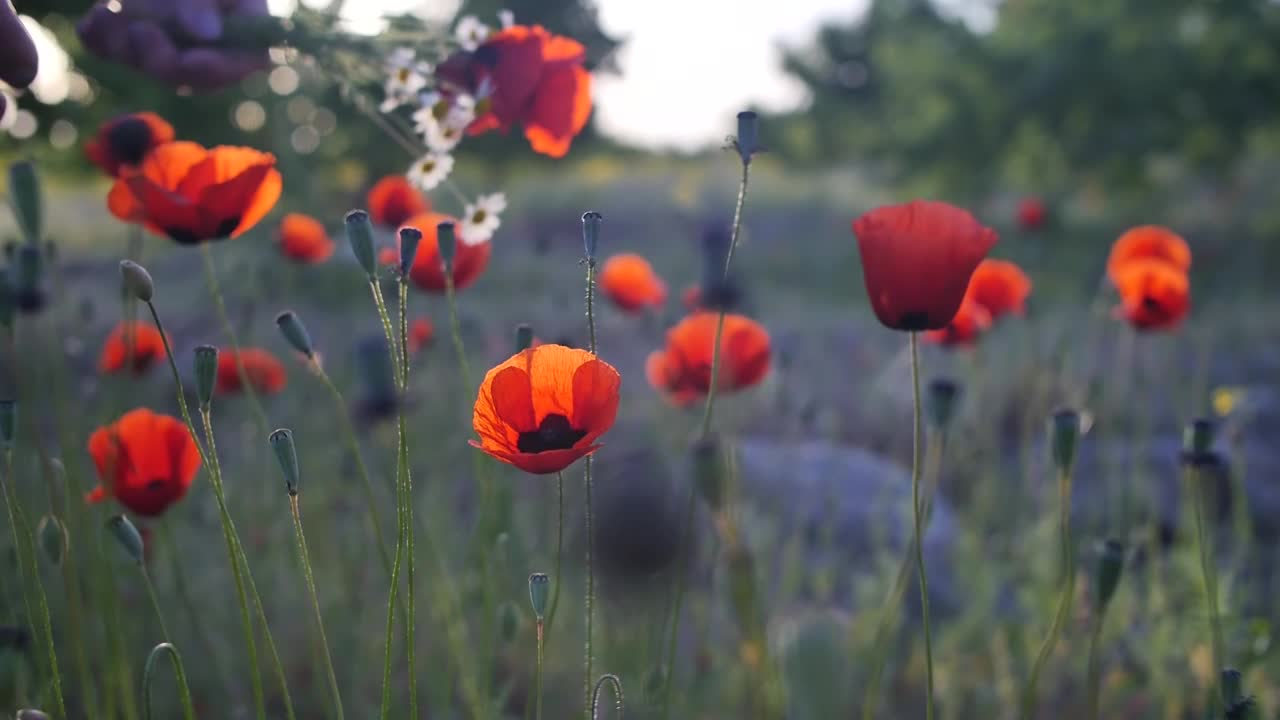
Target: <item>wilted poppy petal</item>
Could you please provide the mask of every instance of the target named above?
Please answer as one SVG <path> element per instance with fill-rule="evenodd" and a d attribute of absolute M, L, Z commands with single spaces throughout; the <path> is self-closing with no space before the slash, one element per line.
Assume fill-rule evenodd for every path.
<path fill-rule="evenodd" d="M 574 137 L 585 127 L 592 108 L 591 75 L 582 66 L 567 66 L 544 73 L 524 123 L 526 136 L 533 151 L 555 158 L 563 157 L 568 151 Z"/>

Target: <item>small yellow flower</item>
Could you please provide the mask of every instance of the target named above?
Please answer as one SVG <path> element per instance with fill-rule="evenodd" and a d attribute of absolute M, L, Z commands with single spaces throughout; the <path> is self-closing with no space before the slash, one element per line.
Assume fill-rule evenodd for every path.
<path fill-rule="evenodd" d="M 1219 417 L 1225 418 L 1238 408 L 1244 399 L 1245 393 L 1241 387 L 1216 387 L 1212 394 L 1212 403 L 1214 411 Z"/>

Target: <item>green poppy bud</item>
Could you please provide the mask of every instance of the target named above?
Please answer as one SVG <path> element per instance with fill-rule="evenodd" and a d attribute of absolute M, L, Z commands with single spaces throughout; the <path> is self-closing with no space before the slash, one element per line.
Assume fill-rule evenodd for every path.
<path fill-rule="evenodd" d="M 585 257 L 588 263 L 594 266 L 597 254 L 600 231 L 603 223 L 603 217 L 601 213 L 594 211 L 588 211 L 582 215 L 582 228 Z"/>
<path fill-rule="evenodd" d="M 143 538 L 134 524 L 125 515 L 114 515 L 107 522 L 108 529 L 132 560 L 140 564 L 145 560 L 145 548 Z"/>
<path fill-rule="evenodd" d="M 442 222 L 437 225 L 437 246 L 443 269 L 446 275 L 451 277 L 453 272 L 453 265 L 456 254 L 456 246 L 457 242 L 454 222 Z"/>
<path fill-rule="evenodd" d="M 753 155 L 760 151 L 759 136 L 759 121 L 758 114 L 753 111 L 742 111 L 737 114 L 737 125 L 738 129 L 735 144 L 743 163 L 749 164 Z"/>
<path fill-rule="evenodd" d="M 291 496 L 297 495 L 300 473 L 293 436 L 291 430 L 282 428 L 272 432 L 269 437 L 269 442 L 277 458 L 285 478 L 288 491 Z"/>
<path fill-rule="evenodd" d="M 69 543 L 69 537 L 66 527 L 55 515 L 47 514 L 38 523 L 36 533 L 41 549 L 52 565 L 58 568 L 63 563 Z"/>
<path fill-rule="evenodd" d="M 144 302 L 150 302 L 154 292 L 154 283 L 148 271 L 141 265 L 131 260 L 122 260 L 119 265 L 122 278 L 122 285 L 126 293 Z"/>
<path fill-rule="evenodd" d="M 545 617 L 550 591 L 550 579 L 547 574 L 539 573 L 530 574 L 528 582 L 530 601 L 535 616 L 540 620 Z"/>
<path fill-rule="evenodd" d="M 309 358 L 314 358 L 314 350 L 312 342 L 306 329 L 294 311 L 285 311 L 276 316 L 276 323 L 281 333 L 292 348 Z"/>
<path fill-rule="evenodd" d="M 1096 571 L 1096 583 L 1095 606 L 1098 611 L 1105 610 L 1114 594 L 1122 574 L 1124 562 L 1125 550 L 1123 545 L 1118 540 L 1110 539 L 1104 542 L 1100 549 Z"/>
<path fill-rule="evenodd" d="M 363 210 L 351 210 L 345 217 L 346 234 L 354 255 L 371 280 L 375 277 L 377 268 L 374 250 L 373 227 L 367 212 Z"/>
<path fill-rule="evenodd" d="M 420 242 L 422 238 L 422 233 L 419 229 L 411 227 L 404 227 L 399 230 L 400 248 L 399 267 L 402 278 L 407 276 L 414 262 Z"/>
<path fill-rule="evenodd" d="M 1052 416 L 1050 426 L 1052 458 L 1059 472 L 1067 472 L 1073 467 L 1076 456 L 1081 429 L 1081 419 L 1078 412 L 1069 408 L 1063 408 L 1056 411 Z"/>
<path fill-rule="evenodd" d="M 218 349 L 208 345 L 202 345 L 195 348 L 195 373 L 198 399 L 201 408 L 207 409 L 210 405 L 216 384 L 218 361 Z"/>
<path fill-rule="evenodd" d="M 1184 464 L 1195 465 L 1204 465 L 1214 454 L 1213 446 L 1216 436 L 1216 424 L 1209 418 L 1197 418 L 1188 423 L 1184 428 L 1181 457 Z"/>

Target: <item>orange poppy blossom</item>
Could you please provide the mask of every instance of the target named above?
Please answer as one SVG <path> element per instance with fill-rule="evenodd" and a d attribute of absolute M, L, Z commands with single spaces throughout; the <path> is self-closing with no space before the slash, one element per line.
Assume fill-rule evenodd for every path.
<path fill-rule="evenodd" d="M 1151 259 L 1166 263 L 1183 273 L 1189 272 L 1192 261 L 1191 251 L 1187 243 L 1182 237 L 1165 227 L 1153 225 L 1143 225 L 1131 229 L 1122 234 L 1113 244 L 1107 263 L 1107 274 L 1112 283 L 1118 287 L 1120 283 L 1118 279 L 1123 266 L 1133 261 Z"/>
<path fill-rule="evenodd" d="M 652 386 L 662 392 L 676 405 L 687 405 L 707 394 L 711 385 L 711 372 L 718 313 L 699 311 L 688 316 L 667 332 L 665 349 L 652 352 L 646 360 L 646 377 Z M 717 387 L 718 392 L 731 392 L 756 385 L 767 375 L 771 360 L 770 336 L 761 325 L 743 315 L 725 314 L 721 340 Z"/>
<path fill-rule="evenodd" d="M 118 177 L 124 168 L 138 166 L 151 150 L 159 145 L 173 141 L 175 136 L 174 128 L 157 114 L 150 112 L 140 112 L 119 116 L 102 124 L 95 135 L 85 145 L 84 150 L 87 158 L 111 177 Z"/>
<path fill-rule="evenodd" d="M 979 263 L 970 280 L 966 293 L 966 299 L 971 299 L 987 311 L 993 322 L 1006 314 L 1025 315 L 1025 303 L 1032 290 L 1032 282 L 1023 270 L 1014 263 L 1006 260 L 984 259 Z"/>
<path fill-rule="evenodd" d="M 974 270 L 997 241 L 996 233 L 978 222 L 968 211 L 942 202 L 917 200 L 905 204 L 880 207 L 863 215 L 853 222 L 853 231 L 858 243 L 866 287 L 874 312 L 881 323 L 888 328 L 907 331 L 938 330 L 947 326 L 959 309 Z"/>
<path fill-rule="evenodd" d="M 305 264 L 318 264 L 331 257 L 335 249 L 335 243 L 327 234 L 322 223 L 310 216 L 299 213 L 289 213 L 282 218 L 278 232 L 279 248 L 287 258 Z"/>
<path fill-rule="evenodd" d="M 431 208 L 431 204 L 410 182 L 404 175 L 388 175 L 377 181 L 368 194 L 367 199 L 368 213 L 373 224 L 383 227 L 398 227 L 412 217 L 428 212 Z"/>
<path fill-rule="evenodd" d="M 155 233 L 167 236 L 180 244 L 189 245 L 241 235 L 263 218 L 274 206 L 282 191 L 282 180 L 273 155 L 245 147 L 221 146 L 207 149 L 194 142 L 178 141 L 155 147 L 139 167 L 127 170 L 117 179 L 108 196 L 108 208 L 117 218 L 129 222 L 139 222 Z"/>
<path fill-rule="evenodd" d="M 446 289 L 444 270 L 437 243 L 437 226 L 444 222 L 457 222 L 454 218 L 440 213 L 428 212 L 414 217 L 404 223 L 403 227 L 412 227 L 421 231 L 422 237 L 417 248 L 414 262 L 409 271 L 410 280 L 421 289 L 428 292 L 443 293 Z M 462 290 L 474 284 L 487 267 L 491 253 L 490 240 L 472 244 L 457 237 L 453 269 L 454 290 Z M 396 247 L 383 248 L 379 253 L 379 260 L 383 265 L 396 266 L 399 261 L 398 238 Z"/>
<path fill-rule="evenodd" d="M 408 344 L 410 353 L 416 353 L 428 347 L 434 338 L 434 327 L 430 320 L 425 318 L 418 318 L 411 322 L 408 329 Z"/>
<path fill-rule="evenodd" d="M 1121 266 L 1113 278 L 1120 296 L 1121 303 L 1115 313 L 1139 330 L 1170 330 L 1179 326 L 1190 310 L 1190 291 L 1188 275 L 1177 267 L 1159 259 L 1131 260 Z"/>
<path fill-rule="evenodd" d="M 612 256 L 603 263 L 599 275 L 599 288 L 620 309 L 629 313 L 636 313 L 650 307 L 659 307 L 665 303 L 667 295 L 667 287 L 664 281 L 660 278 L 646 259 L 635 253 L 625 253 Z"/>
<path fill-rule="evenodd" d="M 263 394 L 275 394 L 283 390 L 287 382 L 287 377 L 283 364 L 272 354 L 266 350 L 255 348 L 242 348 L 237 355 L 244 367 L 245 374 L 254 391 Z M 243 392 L 243 385 L 236 361 L 237 353 L 231 349 L 220 349 L 218 353 L 215 390 L 220 393 L 231 394 Z"/>
<path fill-rule="evenodd" d="M 925 331 L 922 335 L 923 341 L 949 347 L 974 346 L 982 333 L 991 327 L 993 320 L 992 314 L 985 307 L 970 296 L 966 296 L 956 314 L 948 325 L 941 329 Z"/>
<path fill-rule="evenodd" d="M 523 125 L 526 138 L 535 152 L 558 158 L 567 153 L 575 136 L 585 127 L 592 108 L 591 76 L 583 66 L 586 48 L 571 38 L 552 34 L 540 26 L 513 25 L 492 34 L 473 52 L 459 51 L 449 58 L 437 69 L 437 77 L 474 95 L 483 87 L 491 88 L 490 95 L 481 99 L 476 118 L 467 129 L 473 135 L 496 129 L 506 132 L 517 122 Z"/>
<path fill-rule="evenodd" d="M 181 420 L 142 407 L 127 413 L 111 424 L 97 429 L 89 438 L 88 449 L 96 468 L 100 484 L 86 495 L 86 502 L 98 503 L 112 496 L 134 513 L 145 516 L 159 515 L 185 495 L 195 477 L 201 463 L 198 448 L 187 427 Z"/>
<path fill-rule="evenodd" d="M 156 327 L 147 323 L 132 321 L 118 323 L 105 340 L 99 359 L 98 367 L 100 372 L 111 374 L 127 369 L 136 374 L 143 374 L 157 361 L 165 357 L 164 338 Z"/>
<path fill-rule="evenodd" d="M 549 343 L 521 351 L 489 371 L 482 382 L 474 408 L 473 427 L 480 439 L 469 444 L 496 458 L 532 474 L 556 473 L 599 448 L 598 439 L 613 426 L 619 403 L 620 376 L 614 368 L 587 351 Z"/>

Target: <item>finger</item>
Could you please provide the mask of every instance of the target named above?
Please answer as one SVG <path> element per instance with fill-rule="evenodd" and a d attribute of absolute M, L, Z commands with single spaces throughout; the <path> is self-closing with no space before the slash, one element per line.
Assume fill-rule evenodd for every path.
<path fill-rule="evenodd" d="M 25 88 L 34 80 L 38 66 L 38 55 L 33 41 L 18 18 L 8 0 L 0 0 L 0 79 L 14 87 Z"/>
<path fill-rule="evenodd" d="M 133 65 L 147 74 L 166 83 L 174 84 L 178 83 L 178 52 L 168 35 L 154 22 L 138 21 L 129 24 L 128 34 L 131 50 Z"/>
<path fill-rule="evenodd" d="M 173 0 L 176 7 L 178 26 L 181 31 L 197 41 L 213 41 L 222 35 L 223 27 L 221 15 L 217 0 Z"/>

